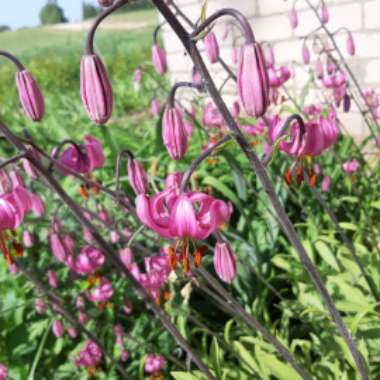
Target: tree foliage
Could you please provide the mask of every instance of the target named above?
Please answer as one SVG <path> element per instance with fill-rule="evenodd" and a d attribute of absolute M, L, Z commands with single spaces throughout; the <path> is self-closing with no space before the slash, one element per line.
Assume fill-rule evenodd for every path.
<path fill-rule="evenodd" d="M 41 9 L 40 14 L 39 16 L 41 25 L 55 24 L 60 23 L 67 22 L 63 9 L 58 5 L 57 0 L 48 0 L 46 5 Z"/>

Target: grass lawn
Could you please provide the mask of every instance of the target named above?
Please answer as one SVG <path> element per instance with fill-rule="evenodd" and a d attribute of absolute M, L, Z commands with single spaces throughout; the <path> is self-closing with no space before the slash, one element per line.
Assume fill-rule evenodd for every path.
<path fill-rule="evenodd" d="M 65 29 L 57 29 L 50 27 L 38 27 L 36 28 L 24 29 L 0 33 L 0 44 L 1 50 L 5 50 L 24 57 L 30 57 L 38 55 L 42 53 L 51 52 L 57 54 L 64 50 L 77 51 L 83 48 L 86 29 L 82 31 L 72 31 Z M 102 48 L 111 47 L 109 41 L 110 36 L 112 36 L 113 42 L 117 42 L 117 46 L 123 39 L 140 44 L 143 39 L 143 45 L 150 36 L 152 30 L 157 22 L 157 13 L 153 10 L 141 10 L 128 13 L 124 13 L 113 16 L 106 20 L 107 24 L 106 30 L 99 29 L 96 43 Z M 140 30 L 124 31 L 118 30 L 112 31 L 109 26 L 113 23 L 118 24 L 125 23 L 127 28 L 127 23 L 146 23 L 146 26 Z"/>

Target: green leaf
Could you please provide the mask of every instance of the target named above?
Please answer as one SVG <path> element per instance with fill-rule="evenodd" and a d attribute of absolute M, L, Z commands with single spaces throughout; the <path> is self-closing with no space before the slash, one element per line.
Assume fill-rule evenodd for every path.
<path fill-rule="evenodd" d="M 319 240 L 315 243 L 315 247 L 317 251 L 323 260 L 329 265 L 336 270 L 339 271 L 339 266 L 337 261 L 333 253 L 327 244 L 320 240 Z"/>
<path fill-rule="evenodd" d="M 376 200 L 378 201 L 373 202 L 369 205 L 371 205 L 371 207 L 378 209 L 380 209 L 380 200 Z"/>
<path fill-rule="evenodd" d="M 202 6 L 200 18 L 200 22 L 202 23 L 206 20 L 207 14 L 208 0 L 205 0 Z"/>
<path fill-rule="evenodd" d="M 221 355 L 221 351 L 220 351 L 217 339 L 214 337 L 211 344 L 211 350 L 210 348 L 211 354 L 211 359 L 216 374 L 217 380 L 222 379 L 222 371 L 220 363 Z"/>
<path fill-rule="evenodd" d="M 234 341 L 233 344 L 234 351 L 235 351 L 244 363 L 248 364 L 247 369 L 247 370 L 253 374 L 256 372 L 260 373 L 261 372 L 254 358 L 251 354 L 245 347 L 244 345 L 237 341 Z"/>
<path fill-rule="evenodd" d="M 241 212 L 243 211 L 241 202 L 238 198 L 227 186 L 217 179 L 214 177 L 208 176 L 203 179 L 203 183 L 211 186 L 221 193 L 222 194 L 238 207 Z"/>
<path fill-rule="evenodd" d="M 339 226 L 343 229 L 348 230 L 355 231 L 357 230 L 357 226 L 355 224 L 347 222 L 343 222 L 339 223 Z"/>
<path fill-rule="evenodd" d="M 270 378 L 274 377 L 280 380 L 290 380 L 288 379 L 297 380 L 302 379 L 298 373 L 289 365 L 282 362 L 278 360 L 276 356 L 263 351 L 258 347 L 256 347 L 255 353 L 261 368 L 265 368 L 265 372 L 270 374 L 271 376 Z"/>
<path fill-rule="evenodd" d="M 203 380 L 207 378 L 204 375 L 200 374 L 193 374 L 189 372 L 171 372 L 172 377 L 176 380 Z"/>

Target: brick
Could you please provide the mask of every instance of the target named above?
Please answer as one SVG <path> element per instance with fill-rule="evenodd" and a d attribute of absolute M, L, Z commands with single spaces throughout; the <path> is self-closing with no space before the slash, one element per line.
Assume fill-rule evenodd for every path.
<path fill-rule="evenodd" d="M 380 74 L 379 70 L 380 64 L 380 59 L 375 59 L 371 61 L 365 66 L 365 73 L 366 71 L 365 78 L 365 82 L 368 83 L 372 84 L 376 83 L 376 84 L 380 85 Z"/>
<path fill-rule="evenodd" d="M 380 0 L 375 0 L 377 1 L 372 1 L 365 3 L 364 7 L 365 21 L 365 27 L 370 29 L 373 28 L 380 29 L 380 23 L 379 19 L 380 11 Z"/>

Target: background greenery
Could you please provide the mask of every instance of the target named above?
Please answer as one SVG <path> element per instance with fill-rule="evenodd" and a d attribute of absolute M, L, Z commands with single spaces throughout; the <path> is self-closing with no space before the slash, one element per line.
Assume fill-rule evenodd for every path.
<path fill-rule="evenodd" d="M 112 80 L 115 96 L 115 109 L 112 120 L 106 127 L 96 127 L 88 119 L 82 107 L 79 91 L 79 64 L 83 49 L 84 33 L 41 28 L 0 33 L 0 47 L 16 54 L 35 76 L 45 94 L 47 113 L 41 124 L 27 122 L 20 108 L 14 83 L 14 68 L 2 61 L 0 68 L 0 119 L 5 121 L 13 131 L 21 133 L 25 128 L 39 144 L 49 151 L 62 139 L 70 138 L 80 142 L 87 132 L 101 139 L 105 147 L 106 167 L 98 176 L 106 184 L 114 181 L 114 163 L 118 150 L 128 148 L 142 161 L 157 188 L 168 171 L 184 169 L 198 153 L 205 140 L 203 134 L 196 127 L 189 154 L 179 163 L 170 162 L 161 144 L 159 121 L 148 113 L 150 101 L 155 96 L 165 101 L 165 91 L 156 89 L 156 81 L 166 88 L 168 83 L 153 72 L 150 62 L 150 51 L 155 14 L 150 10 L 116 15 L 117 20 L 144 20 L 149 24 L 145 29 L 136 31 L 98 31 L 96 46 L 106 64 Z M 316 379 L 352 380 L 356 378 L 352 360 L 294 251 L 280 232 L 278 224 L 255 177 L 237 148 L 232 144 L 198 170 L 193 184 L 233 203 L 235 211 L 227 234 L 238 255 L 238 278 L 229 289 L 247 310 L 263 322 L 297 357 Z M 311 257 L 321 273 L 350 331 L 354 335 L 374 379 L 380 378 L 380 320 L 377 306 L 352 259 L 327 215 L 313 198 L 307 186 L 287 188 L 281 177 L 292 161 L 279 154 L 269 170 L 277 190 Z M 188 280 L 180 277 L 172 289 L 177 296 L 165 307 L 182 332 L 215 372 L 218 379 L 272 379 L 289 380 L 298 379 L 297 373 L 276 355 L 273 348 L 258 335 L 232 319 L 228 314 L 213 307 L 201 291 L 193 291 L 188 305 L 178 293 Z M 0 361 L 9 365 L 13 379 L 86 379 L 88 374 L 75 368 L 70 358 L 83 340 L 55 339 L 50 332 L 51 315 L 37 316 L 34 311 L 34 293 L 30 284 L 21 276 L 9 276 L 4 261 L 0 260 Z M 378 191 L 379 168 L 374 166 L 372 174 L 363 164 L 356 176 L 348 176 L 341 171 L 341 161 L 358 156 L 350 137 L 341 136 L 334 150 L 319 159 L 325 174 L 331 175 L 331 191 L 323 195 L 337 215 L 341 226 L 348 235 L 376 285 L 380 289 L 379 236 L 380 199 Z M 143 312 L 132 292 L 122 280 L 114 278 L 116 286 L 115 303 L 120 306 L 125 296 L 135 301 L 136 309 L 132 316 L 119 320 L 132 337 L 128 342 L 130 358 L 126 365 L 127 372 L 135 378 L 144 379 L 142 368 L 145 354 L 152 351 L 174 356 L 185 365 L 187 358 L 155 321 Z M 37 271 L 46 268 L 51 256 L 45 239 L 50 220 L 46 219 L 36 226 L 33 218 L 25 225 L 38 235 L 38 243 L 26 253 L 26 259 Z M 114 337 L 110 327 L 118 318 L 114 311 L 101 312 L 95 308 L 89 312 L 98 321 L 89 325 L 112 351 Z M 81 285 L 71 283 L 66 270 L 56 263 L 52 267 L 59 273 L 66 296 L 73 296 Z M 136 93 L 132 86 L 133 71 L 140 65 L 147 69 L 140 92 Z M 179 380 L 203 379 L 199 373 L 185 374 L 174 366 L 167 366 L 166 371 Z M 54 209 L 54 198 L 40 183 L 35 188 L 43 197 L 49 209 Z M 109 364 L 96 377 L 100 379 L 117 379 L 116 374 Z M 68 192 L 80 202 L 76 188 L 68 178 L 63 183 Z M 154 253 L 159 248 L 153 234 L 151 239 L 140 241 Z M 75 232 L 78 226 L 66 214 L 62 215 L 67 230 Z M 115 209 L 112 217 L 117 223 L 127 218 L 123 211 Z M 2 156 L 8 156 L 12 151 L 2 142 Z M 210 253 L 205 259 L 205 265 L 212 270 L 212 258 Z M 131 191 L 123 177 L 123 189 L 131 195 Z M 111 210 L 115 206 L 106 200 L 105 205 Z M 195 323 L 191 316 L 201 321 L 202 325 Z M 81 241 L 81 232 L 76 238 Z"/>

